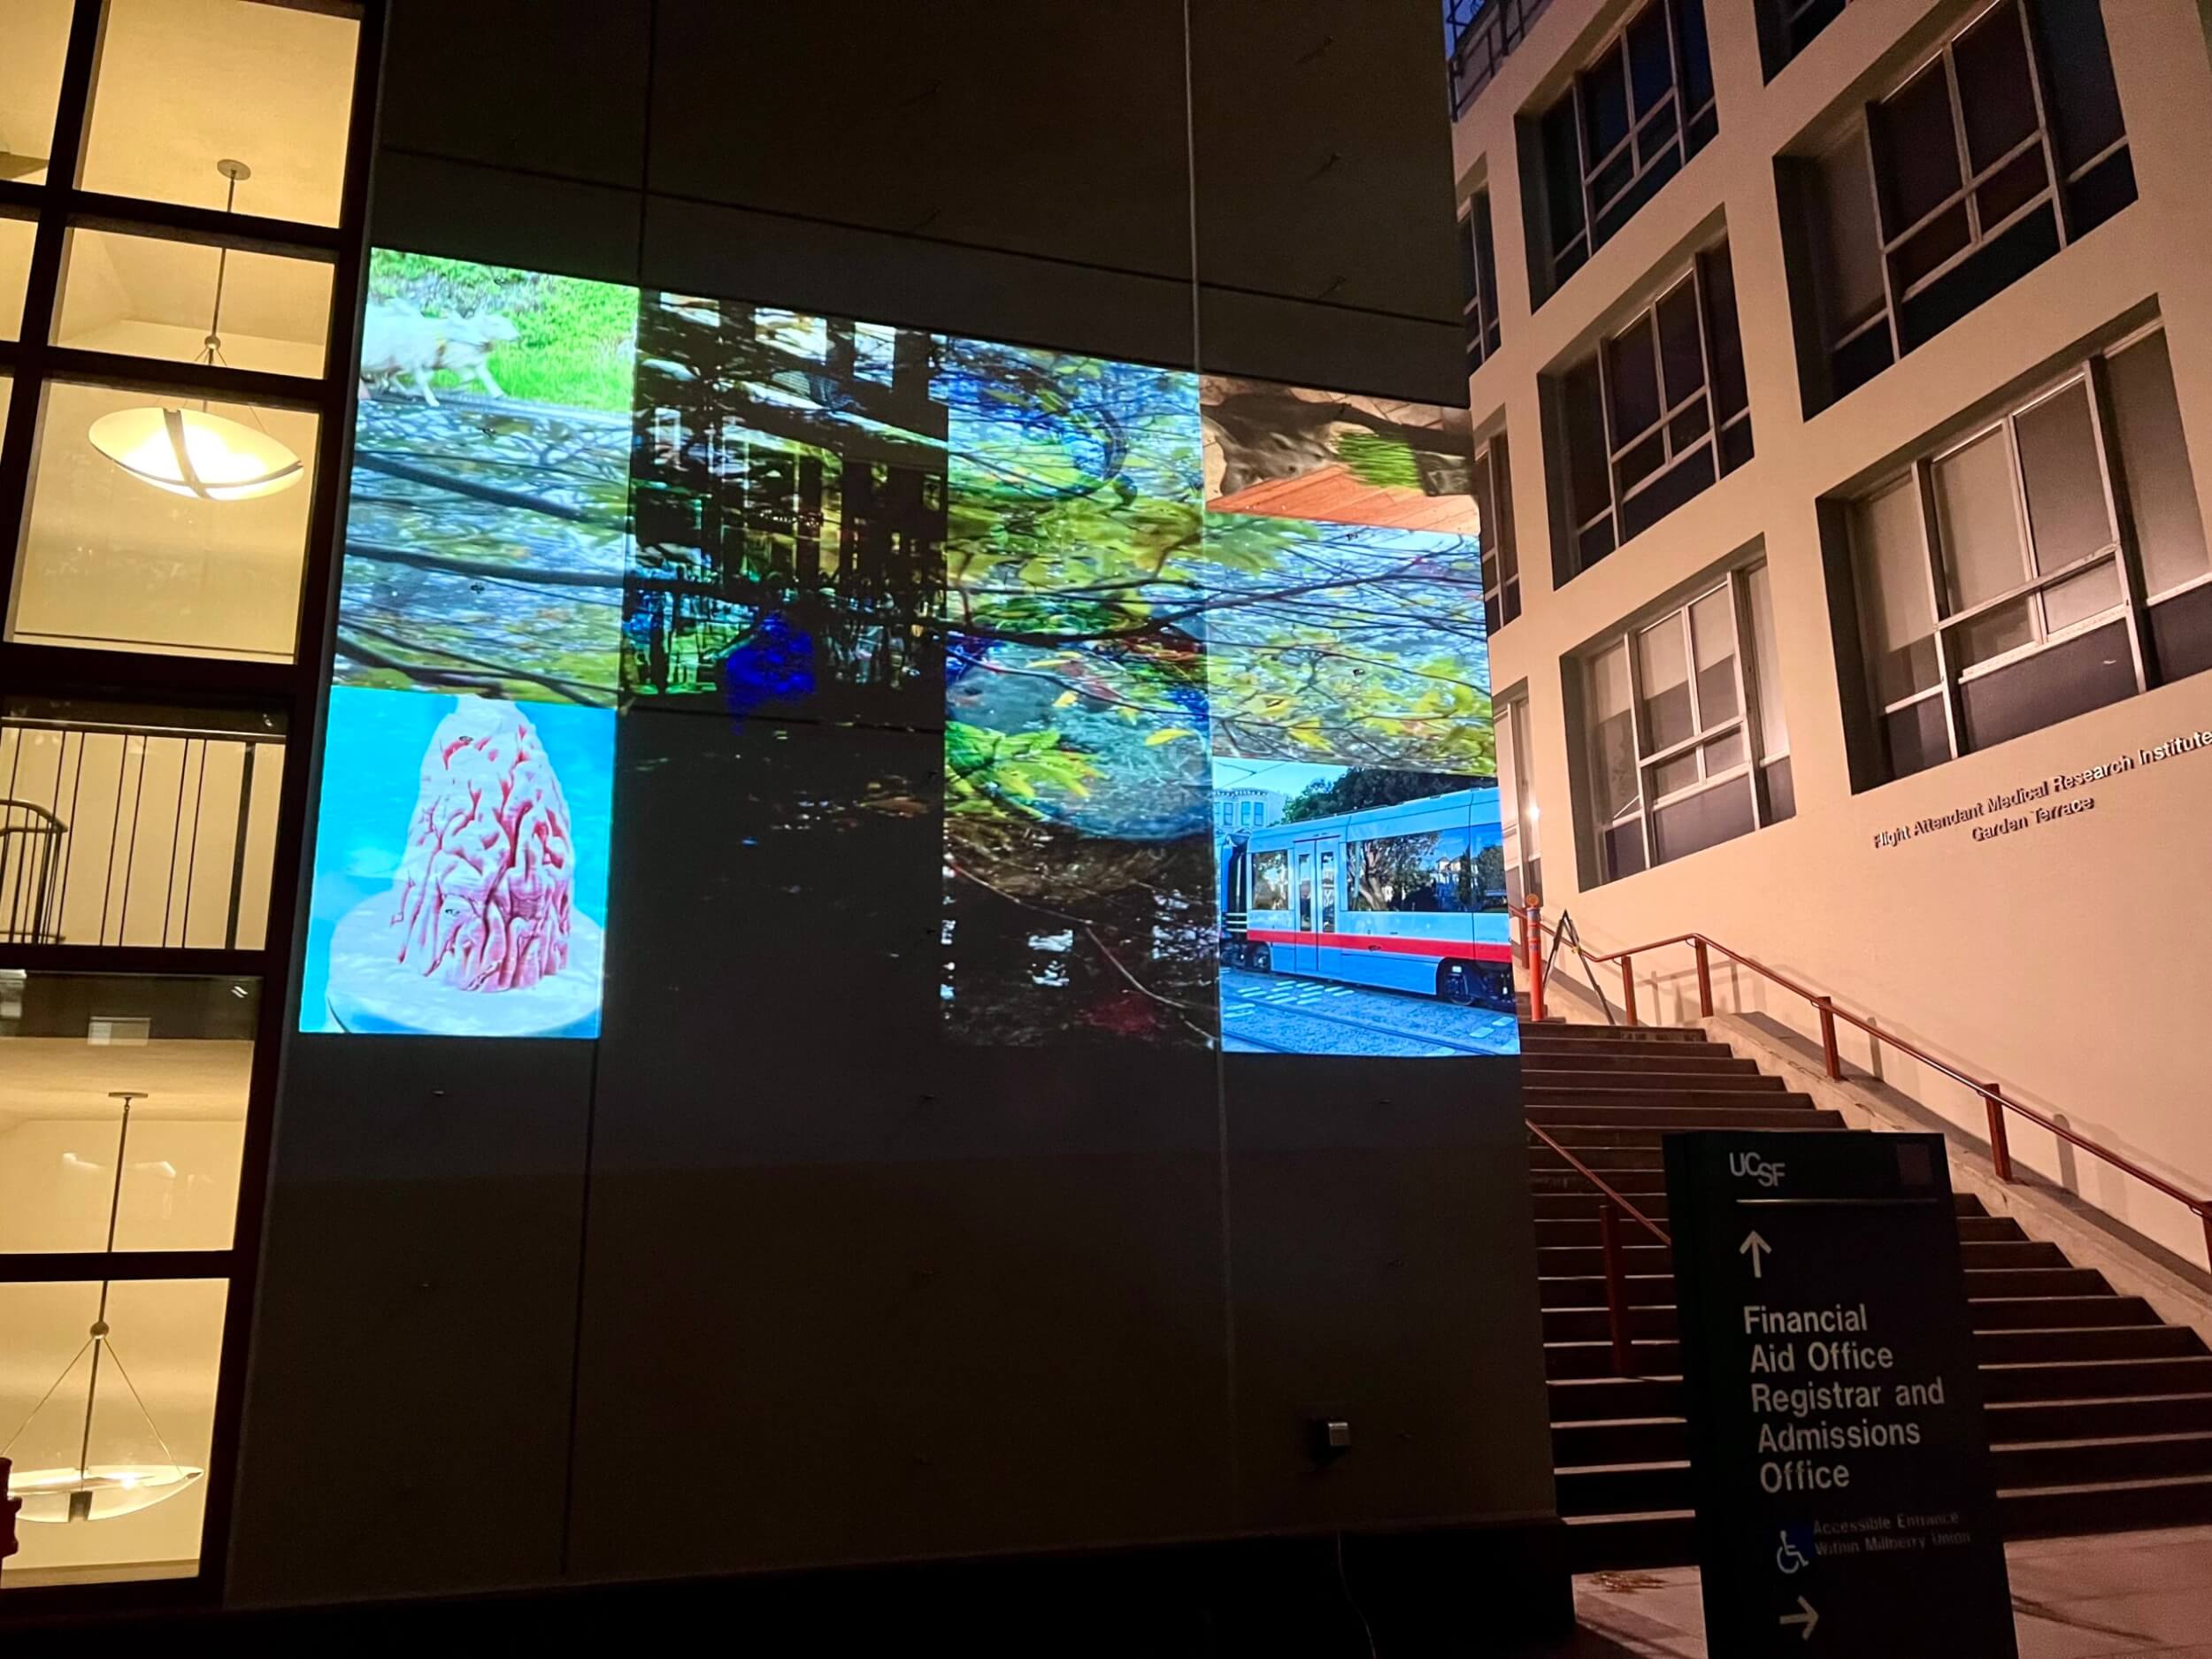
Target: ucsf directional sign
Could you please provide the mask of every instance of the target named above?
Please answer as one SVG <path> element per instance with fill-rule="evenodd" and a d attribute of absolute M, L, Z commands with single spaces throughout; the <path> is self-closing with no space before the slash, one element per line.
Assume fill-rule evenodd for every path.
<path fill-rule="evenodd" d="M 1667 1138 L 1666 1162 L 1709 1651 L 1714 1659 L 1769 1655 L 2017 1659 L 1944 1142 L 1940 1136 L 1778 1132 L 1693 1132 Z"/>

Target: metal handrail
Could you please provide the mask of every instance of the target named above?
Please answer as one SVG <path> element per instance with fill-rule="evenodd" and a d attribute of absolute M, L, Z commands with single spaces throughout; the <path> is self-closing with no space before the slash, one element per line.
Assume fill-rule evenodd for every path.
<path fill-rule="evenodd" d="M 1526 1128 L 1600 1192 L 1599 1221 L 1610 1355 L 1617 1376 L 1634 1375 L 1632 1336 L 1630 1332 L 1617 1217 L 1624 1211 L 1665 1247 L 1672 1248 L 1670 1235 L 1560 1142 L 1532 1120 L 1525 1120 Z"/>
<path fill-rule="evenodd" d="M 1713 951 L 1810 1002 L 1819 1017 L 1825 1072 L 1831 1080 L 1844 1080 L 1835 1025 L 1839 1020 L 1960 1084 L 1981 1098 L 1985 1105 L 1993 1165 L 1999 1180 L 2010 1185 L 2015 1179 L 2004 1113 L 2015 1113 L 2070 1145 L 2133 1178 L 2189 1210 L 2204 1227 L 2208 1260 L 2212 1263 L 2212 1199 L 2197 1196 L 2038 1110 L 2005 1095 L 1999 1083 L 1978 1079 L 1863 1017 L 1837 1007 L 1832 999 L 1701 933 L 1686 933 L 1609 953 L 1585 953 L 1585 960 L 1622 964 L 1624 1025 L 1638 1025 L 1633 958 L 1658 949 L 1688 944 L 1694 953 L 1701 1015 L 1714 1015 L 1709 956 Z M 1544 933 L 1540 898 L 1525 906 L 1508 906 L 1522 922 L 1525 959 L 1532 976 L 1531 1006 L 1533 1016 L 1542 1018 L 1542 954 L 1534 943 Z"/>

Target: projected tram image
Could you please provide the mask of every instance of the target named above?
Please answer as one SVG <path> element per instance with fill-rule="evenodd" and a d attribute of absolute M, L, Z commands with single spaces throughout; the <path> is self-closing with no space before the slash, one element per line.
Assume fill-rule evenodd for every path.
<path fill-rule="evenodd" d="M 1513 994 L 1498 791 L 1488 779 L 1453 789 L 1450 777 L 1350 768 L 1215 760 L 1223 1044 L 1227 1050 L 1420 1055 L 1511 1053 L 1514 1046 Z M 1310 776 L 1295 795 L 1285 795 L 1286 772 Z M 1327 810 L 1344 800 L 1386 803 Z"/>

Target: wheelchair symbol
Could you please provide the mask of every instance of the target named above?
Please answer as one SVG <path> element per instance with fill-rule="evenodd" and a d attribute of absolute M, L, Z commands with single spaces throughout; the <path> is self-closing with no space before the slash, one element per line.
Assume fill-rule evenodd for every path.
<path fill-rule="evenodd" d="M 1780 1533 L 1781 1543 L 1776 1553 L 1776 1564 L 1779 1571 L 1785 1575 L 1793 1575 L 1810 1564 L 1809 1558 L 1800 1551 L 1786 1531 Z"/>

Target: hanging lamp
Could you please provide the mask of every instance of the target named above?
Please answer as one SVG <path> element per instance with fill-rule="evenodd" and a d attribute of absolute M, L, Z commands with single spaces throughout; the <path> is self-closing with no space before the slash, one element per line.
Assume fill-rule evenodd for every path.
<path fill-rule="evenodd" d="M 244 500 L 279 493 L 300 481 L 304 471 L 297 455 L 261 426 L 257 413 L 253 426 L 212 413 L 204 398 L 198 410 L 166 405 L 137 406 L 112 412 L 93 422 L 88 435 L 94 447 L 135 479 L 172 494 L 213 502 Z M 201 354 L 194 361 L 228 367 L 222 355 L 219 326 L 229 249 L 220 248 L 213 312 Z M 248 165 L 227 157 L 216 165 L 229 186 L 225 211 L 234 211 L 238 184 L 252 176 Z"/>
<path fill-rule="evenodd" d="M 43 1419 L 52 1418 L 51 1426 L 33 1438 L 35 1442 L 58 1432 L 74 1440 L 75 1462 L 11 1471 L 7 1494 L 22 1501 L 19 1519 L 28 1524 L 107 1520 L 150 1508 L 195 1484 L 205 1471 L 177 1461 L 118 1352 L 107 1316 L 111 1281 L 103 1280 L 96 1316 L 85 1340 L 0 1451 L 3 1457 Z M 104 1369 L 119 1377 L 160 1458 L 138 1460 L 120 1434 L 95 1432 Z M 113 1255 L 132 1107 L 147 1094 L 142 1091 L 116 1091 L 110 1094 L 123 1103 L 105 1253 Z M 75 1415 L 76 1394 L 63 1388 L 81 1368 L 86 1375 L 81 1419 Z M 96 1438 L 109 1455 L 96 1455 Z"/>

